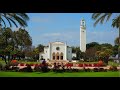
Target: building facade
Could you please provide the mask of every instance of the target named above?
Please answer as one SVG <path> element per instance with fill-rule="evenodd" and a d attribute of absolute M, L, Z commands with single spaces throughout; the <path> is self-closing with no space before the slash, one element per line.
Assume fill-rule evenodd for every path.
<path fill-rule="evenodd" d="M 68 44 L 61 42 L 50 42 L 48 46 L 44 47 L 44 52 L 39 54 L 39 59 L 43 59 L 42 58 L 46 60 L 72 60 L 72 48 L 68 46 L 66 45 Z"/>

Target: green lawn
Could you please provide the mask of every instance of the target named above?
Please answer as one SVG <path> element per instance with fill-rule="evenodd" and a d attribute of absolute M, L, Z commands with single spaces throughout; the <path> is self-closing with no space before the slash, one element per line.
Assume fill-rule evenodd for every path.
<path fill-rule="evenodd" d="M 37 72 L 0 72 L 0 77 L 120 77 L 120 72 L 80 72 L 66 73 L 68 72 L 62 73 L 48 72 L 47 73 Z"/>

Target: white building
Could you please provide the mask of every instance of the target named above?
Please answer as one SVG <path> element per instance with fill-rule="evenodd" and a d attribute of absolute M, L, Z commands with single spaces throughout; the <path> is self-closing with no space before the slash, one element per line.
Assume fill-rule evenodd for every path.
<path fill-rule="evenodd" d="M 76 57 L 76 54 L 74 53 L 72 53 L 72 48 L 66 45 L 68 44 L 61 42 L 50 42 L 48 46 L 44 47 L 44 52 L 39 54 L 39 60 L 42 58 L 46 60 L 70 60 L 68 61 L 72 60 L 72 57 Z M 83 18 L 80 22 L 80 50 L 83 52 L 87 51 L 86 50 L 86 26 L 85 21 Z"/>
<path fill-rule="evenodd" d="M 39 54 L 39 60 L 42 58 L 46 60 L 72 60 L 72 48 L 66 45 L 68 44 L 61 42 L 56 41 L 58 42 L 53 42 L 49 43 L 49 45 L 45 47 L 44 48 L 44 52 Z"/>
<path fill-rule="evenodd" d="M 84 19 L 83 18 L 80 22 L 80 50 L 83 52 L 87 51 L 86 50 L 86 24 Z"/>

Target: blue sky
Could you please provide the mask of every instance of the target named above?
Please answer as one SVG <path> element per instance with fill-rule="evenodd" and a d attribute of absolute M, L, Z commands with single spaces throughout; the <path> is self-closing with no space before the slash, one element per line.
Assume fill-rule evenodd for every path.
<path fill-rule="evenodd" d="M 64 42 L 68 42 L 66 43 L 70 46 L 79 46 L 80 34 L 80 21 L 83 17 L 85 19 L 86 23 L 87 43 L 93 42 L 104 43 L 109 43 L 113 45 L 114 45 L 114 40 L 117 36 L 118 38 L 118 30 L 115 28 L 111 28 L 112 18 L 114 18 L 114 14 L 113 16 L 110 20 L 109 22 L 105 22 L 104 24 L 98 24 L 95 28 L 93 25 L 94 21 L 91 18 L 92 13 L 28 13 L 29 18 L 30 16 L 30 21 L 28 21 L 28 27 L 26 28 L 31 36 L 33 41 L 33 45 L 36 46 L 39 44 L 47 45 L 49 43 L 47 42 L 52 42 L 58 40 Z"/>

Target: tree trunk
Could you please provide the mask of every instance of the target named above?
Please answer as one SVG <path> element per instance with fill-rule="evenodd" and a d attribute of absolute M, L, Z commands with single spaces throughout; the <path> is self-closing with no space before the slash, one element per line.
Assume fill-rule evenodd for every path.
<path fill-rule="evenodd" d="M 6 55 L 2 57 L 4 58 L 6 64 L 7 64 Z"/>
<path fill-rule="evenodd" d="M 120 63 L 120 26 L 119 29 L 119 40 L 118 51 L 118 59 Z"/>
<path fill-rule="evenodd" d="M 8 63 L 10 60 L 10 52 L 8 52 Z"/>

